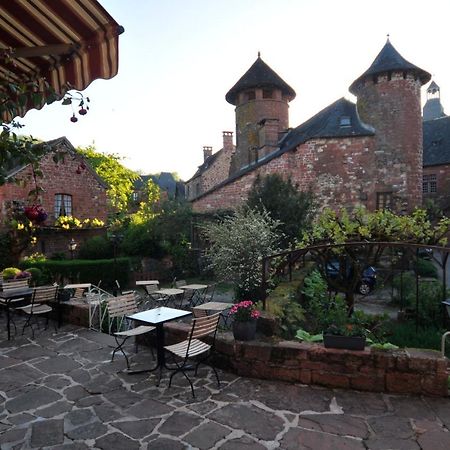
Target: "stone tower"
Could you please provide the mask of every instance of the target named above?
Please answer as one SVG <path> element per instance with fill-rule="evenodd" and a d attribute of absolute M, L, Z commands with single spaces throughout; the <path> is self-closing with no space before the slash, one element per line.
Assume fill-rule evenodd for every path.
<path fill-rule="evenodd" d="M 375 128 L 374 166 L 367 168 L 367 173 L 374 181 L 372 197 L 368 199 L 368 205 L 371 209 L 388 207 L 400 212 L 408 212 L 421 205 L 422 199 L 422 165 L 423 139 L 420 94 L 421 86 L 430 80 L 431 75 L 403 58 L 388 40 L 368 70 L 353 82 L 349 89 L 357 98 L 357 109 L 362 120 Z"/>
<path fill-rule="evenodd" d="M 227 102 L 236 106 L 235 112 L 236 116 L 236 150 L 231 163 L 230 170 L 230 176 L 262 159 L 273 151 L 277 146 L 280 136 L 289 127 L 288 104 L 296 96 L 295 91 L 284 81 L 263 61 L 258 52 L 258 58 L 249 69 L 229 91 L 226 95 Z"/>
<path fill-rule="evenodd" d="M 440 101 L 440 89 L 438 85 L 433 81 L 432 81 L 427 89 L 427 101 L 424 106 L 423 111 L 423 120 L 426 121 L 435 119 L 446 116 L 442 105 Z"/>

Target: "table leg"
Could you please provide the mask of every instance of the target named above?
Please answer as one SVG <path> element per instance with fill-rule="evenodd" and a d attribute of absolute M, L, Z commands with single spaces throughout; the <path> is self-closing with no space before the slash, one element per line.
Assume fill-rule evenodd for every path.
<path fill-rule="evenodd" d="M 7 328 L 8 340 L 10 340 L 10 306 L 8 300 L 6 303 L 6 308 L 7 324 Z"/>

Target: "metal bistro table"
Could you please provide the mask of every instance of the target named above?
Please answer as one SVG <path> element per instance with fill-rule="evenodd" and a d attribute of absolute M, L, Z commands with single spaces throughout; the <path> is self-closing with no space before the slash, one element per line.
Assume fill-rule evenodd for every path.
<path fill-rule="evenodd" d="M 12 300 L 24 297 L 25 298 L 31 296 L 33 292 L 33 288 L 19 288 L 17 289 L 8 289 L 10 290 L 0 292 L 0 296 L 5 302 L 6 308 L 7 328 L 8 340 L 10 340 L 10 304 Z"/>
<path fill-rule="evenodd" d="M 174 304 L 175 302 L 176 296 L 184 294 L 184 291 L 180 288 L 181 289 L 175 288 L 167 288 L 163 289 L 159 289 L 151 293 L 153 294 L 157 294 L 162 296 L 163 298 L 162 300 L 158 300 L 156 301 L 161 301 L 164 306 L 166 306 L 172 299 Z"/>
<path fill-rule="evenodd" d="M 194 306 L 201 301 L 201 296 L 203 292 L 207 289 L 208 285 L 200 284 L 190 284 L 186 285 L 180 286 L 180 289 L 182 289 L 185 291 L 192 291 L 192 296 L 189 300 L 189 302 L 187 306 L 190 307 Z"/>
<path fill-rule="evenodd" d="M 159 369 L 159 376 L 157 385 L 159 385 L 163 368 L 166 367 L 164 345 L 164 323 L 192 314 L 190 313 L 192 312 L 165 307 L 160 307 L 145 311 L 144 311 L 127 316 L 129 319 L 139 321 L 148 324 L 156 326 L 157 366 L 151 369 L 131 370 L 126 372 L 130 374 L 135 374 L 155 371 Z"/>

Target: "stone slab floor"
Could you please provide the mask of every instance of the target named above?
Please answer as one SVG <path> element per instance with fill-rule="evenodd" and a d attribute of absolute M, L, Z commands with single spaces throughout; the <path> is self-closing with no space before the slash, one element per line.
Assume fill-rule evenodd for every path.
<path fill-rule="evenodd" d="M 55 334 L 54 330 L 38 331 L 35 341 L 28 337 L 17 337 L 8 343 L 4 330 L 4 318 L 0 318 L 0 446 L 2 450 L 17 449 L 92 449 L 115 450 L 154 449 L 159 450 L 198 449 L 245 450 L 276 449 L 293 450 L 312 449 L 325 450 L 348 449 L 450 450 L 450 400 L 365 393 L 305 386 L 287 383 L 240 378 L 232 374 L 220 372 L 222 387 L 219 391 L 209 368 L 202 370 L 195 382 L 197 398 L 193 400 L 188 384 L 182 375 L 176 377 L 173 388 L 167 389 L 167 375 L 159 388 L 155 386 L 155 378 L 144 374 L 130 375 L 120 372 L 125 366 L 124 357 L 119 357 L 111 364 L 110 359 L 113 342 L 109 336 L 66 325 Z M 134 365 L 139 361 L 152 363 L 151 353 L 144 349 L 132 357 Z"/>

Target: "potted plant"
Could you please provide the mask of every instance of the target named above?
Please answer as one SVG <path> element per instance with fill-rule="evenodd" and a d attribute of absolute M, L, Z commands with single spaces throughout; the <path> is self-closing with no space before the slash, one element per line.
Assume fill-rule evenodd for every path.
<path fill-rule="evenodd" d="M 323 337 L 324 346 L 327 348 L 337 348 L 353 350 L 364 350 L 366 342 L 366 335 L 367 331 L 364 326 L 362 317 L 360 317 L 360 312 L 354 312 L 352 316 L 348 317 L 347 316 L 337 315 L 340 320 L 330 324 L 324 332 Z"/>
<path fill-rule="evenodd" d="M 235 339 L 238 340 L 246 341 L 254 339 L 256 332 L 256 322 L 261 313 L 256 308 L 256 304 L 249 300 L 245 300 L 236 304 L 231 308 L 230 313 L 234 318 L 233 325 L 233 334 Z"/>

